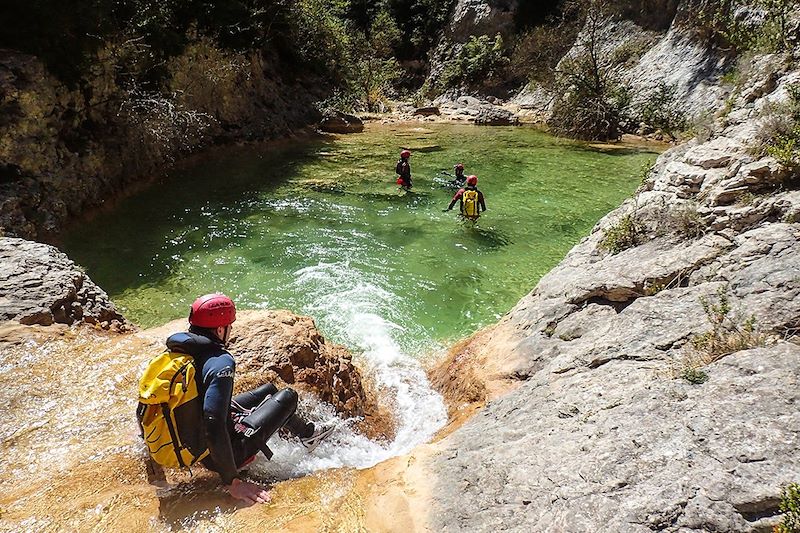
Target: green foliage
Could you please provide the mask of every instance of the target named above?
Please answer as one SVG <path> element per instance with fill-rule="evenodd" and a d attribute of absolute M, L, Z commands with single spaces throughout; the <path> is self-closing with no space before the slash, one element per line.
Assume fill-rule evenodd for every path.
<path fill-rule="evenodd" d="M 631 65 L 641 58 L 653 44 L 651 38 L 644 36 L 637 36 L 632 39 L 625 41 L 612 52 L 611 62 L 616 65 Z"/>
<path fill-rule="evenodd" d="M 702 38 L 713 44 L 737 53 L 749 50 L 768 53 L 778 52 L 790 49 L 788 24 L 791 11 L 796 5 L 796 0 L 702 0 L 689 5 L 690 11 L 686 18 Z M 749 10 L 761 11 L 763 17 L 746 16 Z"/>
<path fill-rule="evenodd" d="M 129 60 L 116 66 L 122 76 L 138 78 L 137 83 L 153 83 L 155 88 L 165 73 L 163 66 L 168 59 L 182 53 L 189 43 L 200 38 L 210 38 L 221 48 L 238 51 L 273 48 L 298 60 L 298 69 L 317 68 L 335 72 L 334 67 L 345 52 L 346 35 L 343 17 L 343 0 L 329 2 L 325 0 L 218 0 L 211 2 L 203 0 L 79 0 L 70 3 L 68 8 L 54 0 L 41 0 L 34 2 L 0 2 L 0 47 L 9 47 L 39 56 L 52 72 L 68 83 L 76 84 L 97 60 L 97 53 L 109 45 L 136 43 L 139 53 L 118 58 Z"/>
<path fill-rule="evenodd" d="M 795 175 L 800 173 L 800 85 L 788 86 L 789 100 L 786 104 L 769 109 L 766 117 L 762 121 L 763 127 L 758 140 L 753 148 L 756 155 L 768 154 L 775 158 L 783 167 L 791 171 Z"/>
<path fill-rule="evenodd" d="M 788 212 L 782 217 L 781 221 L 784 223 L 792 224 L 800 222 L 800 211 L 793 212 Z"/>
<path fill-rule="evenodd" d="M 780 511 L 784 513 L 781 522 L 774 529 L 775 533 L 800 533 L 800 484 L 796 483 L 792 483 L 782 489 L 780 507 Z"/>
<path fill-rule="evenodd" d="M 382 11 L 376 15 L 369 28 L 367 33 L 351 29 L 347 58 L 341 68 L 346 80 L 346 86 L 357 103 L 353 107 L 376 112 L 387 98 L 387 94 L 391 89 L 391 83 L 400 77 L 401 71 L 398 62 L 393 56 L 393 48 L 401 37 L 401 32 L 388 12 Z"/>
<path fill-rule="evenodd" d="M 707 381 L 709 377 L 707 373 L 701 369 L 695 368 L 691 368 L 687 367 L 681 372 L 681 377 L 690 383 L 695 384 L 701 384 Z"/>
<path fill-rule="evenodd" d="M 701 298 L 700 302 L 712 329 L 704 333 L 693 336 L 690 343 L 704 365 L 737 351 L 765 345 L 766 341 L 765 336 L 758 330 L 755 317 L 751 316 L 746 318 L 733 314 L 728 295 L 728 287 L 721 287 L 713 298 Z"/>
<path fill-rule="evenodd" d="M 638 244 L 641 236 L 641 230 L 638 225 L 633 214 L 628 214 L 623 217 L 614 225 L 607 229 L 600 244 L 601 248 L 607 250 L 612 254 L 616 254 L 620 252 L 635 246 Z"/>
<path fill-rule="evenodd" d="M 575 44 L 577 53 L 561 60 L 556 76 L 555 91 L 557 95 L 548 124 L 553 132 L 559 135 L 588 140 L 601 140 L 618 139 L 621 135 L 620 123 L 623 109 L 630 103 L 630 92 L 617 80 L 613 55 L 603 53 L 601 38 L 602 27 L 613 14 L 610 0 L 581 0 L 581 15 L 585 22 L 584 28 Z"/>
<path fill-rule="evenodd" d="M 504 56 L 504 44 L 501 35 L 497 34 L 492 40 L 488 35 L 470 36 L 469 42 L 465 43 L 455 58 L 447 63 L 438 82 L 441 90 L 463 84 L 473 84 L 491 76 L 493 72 L 505 65 L 509 61 Z"/>
<path fill-rule="evenodd" d="M 644 103 L 641 110 L 641 120 L 651 127 L 664 133 L 675 139 L 677 133 L 686 129 L 687 125 L 686 114 L 682 111 L 680 99 L 676 96 L 677 86 L 661 82 L 657 88 L 647 99 Z"/>
<path fill-rule="evenodd" d="M 545 24 L 531 28 L 517 38 L 511 54 L 509 71 L 517 76 L 520 83 L 528 81 L 537 83 L 547 88 L 552 88 L 556 80 L 556 67 L 561 58 L 569 51 L 573 44 L 580 28 L 580 18 L 574 10 L 565 9 L 558 18 L 551 19 Z"/>
<path fill-rule="evenodd" d="M 694 202 L 688 202 L 672 211 L 672 225 L 679 234 L 689 239 L 695 239 L 700 237 L 706 233 L 707 229 L 706 225 L 703 221 L 698 211 L 698 205 Z"/>
<path fill-rule="evenodd" d="M 651 174 L 655 163 L 655 159 L 650 159 L 642 163 L 640 167 L 640 186 L 645 185 Z"/>
<path fill-rule="evenodd" d="M 725 85 L 738 85 L 740 73 L 737 69 L 731 69 L 724 73 L 720 78 L 720 82 Z"/>

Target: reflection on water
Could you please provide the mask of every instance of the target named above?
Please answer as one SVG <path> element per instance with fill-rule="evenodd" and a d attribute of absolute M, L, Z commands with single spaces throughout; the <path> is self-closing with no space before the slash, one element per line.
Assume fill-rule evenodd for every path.
<path fill-rule="evenodd" d="M 464 219 L 464 224 L 470 226 L 480 244 L 489 248 L 497 248 L 513 244 L 509 236 L 502 230 L 491 227 L 483 227 L 479 225 L 480 220 L 474 222 Z"/>

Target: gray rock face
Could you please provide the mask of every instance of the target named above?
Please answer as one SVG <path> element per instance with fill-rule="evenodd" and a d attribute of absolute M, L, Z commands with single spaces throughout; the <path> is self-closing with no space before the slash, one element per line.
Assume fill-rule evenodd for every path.
<path fill-rule="evenodd" d="M 105 292 L 92 282 L 67 256 L 51 246 L 15 238 L 1 237 L 0 242 L 0 321 L 14 320 L 27 325 L 37 324 L 48 325 L 55 323 L 73 324 L 80 321 L 105 327 L 126 328 L 128 324 L 122 315 L 118 313 Z"/>
<path fill-rule="evenodd" d="M 431 525 L 433 531 L 459 532 L 520 531 L 608 532 L 691 531 L 769 531 L 776 518 L 779 488 L 800 476 L 800 461 L 796 452 L 800 430 L 797 383 L 800 378 L 800 347 L 789 342 L 769 348 L 739 352 L 707 368 L 712 379 L 701 385 L 660 377 L 656 365 L 618 358 L 597 369 L 585 367 L 554 380 L 550 372 L 540 372 L 514 393 L 492 404 L 453 437 L 451 446 L 433 458 L 430 468 L 439 474 Z"/>
<path fill-rule="evenodd" d="M 665 2 L 661 12 L 650 11 L 647 7 L 626 13 L 627 18 L 606 21 L 599 27 L 598 50 L 602 64 L 607 66 L 610 78 L 628 89 L 632 100 L 625 114 L 641 119 L 645 108 L 655 99 L 660 99 L 666 89 L 672 97 L 667 104 L 674 107 L 674 114 L 689 119 L 712 113 L 721 107 L 729 91 L 719 84 L 719 77 L 729 67 L 727 59 L 714 53 L 711 49 L 691 34 L 686 24 L 669 23 L 676 12 L 676 2 Z M 520 107 L 518 113 L 521 119 L 545 121 L 550 117 L 552 102 L 560 96 L 532 83 L 511 101 Z M 584 48 L 576 44 L 564 57 L 574 57 L 584 52 Z M 587 42 L 587 28 L 577 38 L 576 43 Z M 687 3 L 683 2 L 676 19 L 680 19 Z M 637 129 L 634 124 L 627 124 L 626 129 L 633 132 Z M 753 93 L 770 87 L 767 82 L 764 87 L 754 88 Z"/>
<path fill-rule="evenodd" d="M 489 403 L 486 409 L 440 443 L 427 468 L 438 475 L 430 524 L 434 531 L 571 531 L 768 532 L 779 519 L 778 502 L 781 486 L 800 480 L 800 388 L 800 297 L 800 193 L 797 182 L 772 157 L 755 158 L 747 148 L 757 130 L 758 109 L 786 99 L 786 85 L 797 82 L 797 72 L 775 78 L 773 90 L 750 101 L 740 95 L 725 127 L 707 142 L 695 141 L 663 153 L 638 194 L 606 217 L 493 330 L 476 335 L 450 362 L 476 358 L 478 366 L 463 366 L 464 374 L 490 364 L 488 378 L 520 385 L 514 392 Z M 713 316 L 703 303 L 720 304 L 722 295 L 728 300 L 727 320 L 736 326 L 729 331 L 754 331 L 751 339 L 712 356 L 692 343 L 711 330 Z M 607 232 L 626 216 L 634 217 L 639 243 L 614 255 L 601 246 Z M 709 380 L 696 385 L 680 376 L 699 365 Z M 487 390 L 503 390 L 488 383 Z"/>
<path fill-rule="evenodd" d="M 449 27 L 451 38 L 462 42 L 472 35 L 493 35 L 497 33 L 504 33 L 513 27 L 514 16 L 518 7 L 518 0 L 458 0 L 454 8 Z"/>
<path fill-rule="evenodd" d="M 705 112 L 712 112 L 719 108 L 727 92 L 716 83 L 717 77 L 725 68 L 725 61 L 711 53 L 708 47 L 689 36 L 684 29 L 672 27 L 666 34 L 644 53 L 635 66 L 625 71 L 623 78 L 630 88 L 634 98 L 632 103 L 635 108 L 641 106 L 662 84 L 675 89 L 674 97 L 687 117 L 696 117 Z"/>

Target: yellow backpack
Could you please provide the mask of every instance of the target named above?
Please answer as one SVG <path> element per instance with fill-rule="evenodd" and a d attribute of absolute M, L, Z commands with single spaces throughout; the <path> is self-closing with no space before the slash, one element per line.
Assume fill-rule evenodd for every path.
<path fill-rule="evenodd" d="M 469 218 L 479 218 L 479 213 L 478 205 L 479 201 L 478 192 L 475 190 L 465 190 L 462 196 L 462 215 Z"/>
<path fill-rule="evenodd" d="M 186 354 L 167 351 L 151 360 L 144 374 L 139 381 L 139 405 L 137 412 L 142 434 L 150 455 L 157 464 L 169 467 L 188 467 L 207 456 L 209 452 L 205 443 L 202 415 L 202 399 L 199 395 L 195 377 L 196 371 L 193 356 Z"/>

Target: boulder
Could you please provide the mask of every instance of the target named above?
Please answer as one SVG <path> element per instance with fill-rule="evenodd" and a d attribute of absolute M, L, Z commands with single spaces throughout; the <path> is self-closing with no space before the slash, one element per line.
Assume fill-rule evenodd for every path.
<path fill-rule="evenodd" d="M 238 313 L 229 349 L 235 356 L 237 361 L 235 393 L 249 390 L 268 382 L 275 383 L 279 388 L 289 386 L 298 390 L 313 392 L 323 401 L 332 405 L 337 412 L 347 417 L 361 417 L 365 419 L 361 429 L 371 436 L 387 436 L 392 433 L 391 416 L 378 416 L 378 401 L 373 392 L 364 384 L 362 374 L 353 363 L 351 354 L 342 346 L 326 341 L 310 317 L 297 315 L 285 310 L 271 311 L 243 311 Z"/>
<path fill-rule="evenodd" d="M 499 107 L 493 106 L 483 106 L 476 115 L 474 121 L 476 125 L 498 126 L 503 125 L 515 125 L 519 123 L 519 120 L 516 115 L 509 111 Z"/>
<path fill-rule="evenodd" d="M 55 323 L 70 324 L 81 322 L 100 325 L 105 328 L 126 329 L 131 326 L 116 309 L 106 293 L 91 281 L 81 268 L 53 246 L 11 237 L 0 237 L 0 321 L 13 320 L 26 325 L 50 325 Z"/>
<path fill-rule="evenodd" d="M 357 133 L 363 131 L 364 126 L 362 121 L 356 116 L 333 110 L 324 112 L 322 119 L 319 124 L 319 129 L 324 132 L 345 134 L 348 133 Z"/>

